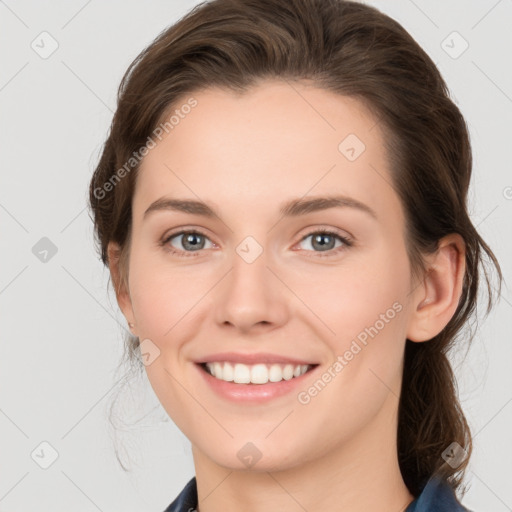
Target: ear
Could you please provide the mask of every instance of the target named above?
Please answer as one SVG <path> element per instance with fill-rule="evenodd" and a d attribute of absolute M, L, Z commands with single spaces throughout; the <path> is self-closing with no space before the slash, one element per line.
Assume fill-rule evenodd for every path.
<path fill-rule="evenodd" d="M 129 325 L 132 332 L 134 335 L 136 326 L 127 282 L 123 279 L 122 270 L 120 263 L 121 249 L 118 243 L 113 242 L 109 242 L 107 249 L 109 268 L 118 304 Z"/>
<path fill-rule="evenodd" d="M 453 233 L 440 240 L 438 249 L 434 255 L 429 255 L 427 271 L 419 285 L 413 290 L 412 310 L 407 333 L 407 338 L 414 342 L 428 341 L 441 332 L 453 316 L 458 306 L 462 290 L 465 271 L 465 244 L 463 238 L 458 234 Z"/>

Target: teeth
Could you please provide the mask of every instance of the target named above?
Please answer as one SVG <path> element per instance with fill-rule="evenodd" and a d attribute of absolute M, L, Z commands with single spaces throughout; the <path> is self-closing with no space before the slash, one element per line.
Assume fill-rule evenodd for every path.
<path fill-rule="evenodd" d="M 296 365 L 288 364 L 284 365 L 276 364 L 269 365 L 265 364 L 246 365 L 239 363 L 233 364 L 226 362 L 215 362 L 213 363 L 206 363 L 206 367 L 210 374 L 216 378 L 222 380 L 229 382 L 234 382 L 240 384 L 265 384 L 269 382 L 278 382 L 282 380 L 288 380 L 302 375 L 310 369 L 311 365 Z"/>

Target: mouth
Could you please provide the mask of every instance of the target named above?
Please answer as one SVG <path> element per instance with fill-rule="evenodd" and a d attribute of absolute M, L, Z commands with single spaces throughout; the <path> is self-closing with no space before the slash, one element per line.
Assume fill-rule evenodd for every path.
<path fill-rule="evenodd" d="M 292 364 L 268 364 L 260 363 L 249 365 L 241 363 L 219 362 L 207 362 L 203 363 L 197 363 L 202 369 L 205 372 L 219 381 L 230 382 L 236 384 L 259 385 L 287 381 L 301 377 L 318 366 L 318 364 L 304 364 L 300 365 Z"/>

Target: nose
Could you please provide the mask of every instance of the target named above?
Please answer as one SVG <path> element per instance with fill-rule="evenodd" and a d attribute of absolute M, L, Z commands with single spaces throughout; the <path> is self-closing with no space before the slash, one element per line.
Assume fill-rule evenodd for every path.
<path fill-rule="evenodd" d="M 219 285 L 217 297 L 215 297 L 216 319 L 219 325 L 229 325 L 241 332 L 246 333 L 264 328 L 271 330 L 286 323 L 289 315 L 290 293 L 281 280 L 276 277 L 277 272 L 274 268 L 270 269 L 268 259 L 264 250 L 254 261 L 248 262 L 236 252 L 231 260 L 232 264 L 232 269 Z"/>

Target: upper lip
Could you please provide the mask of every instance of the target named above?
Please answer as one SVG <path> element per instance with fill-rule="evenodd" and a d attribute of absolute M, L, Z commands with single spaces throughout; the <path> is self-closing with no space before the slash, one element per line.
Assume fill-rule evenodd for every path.
<path fill-rule="evenodd" d="M 309 361 L 311 360 L 303 360 L 287 356 L 269 353 L 246 353 L 224 352 L 205 356 L 195 361 L 197 363 L 227 362 L 234 363 L 240 363 L 250 365 L 259 363 L 268 364 L 282 364 L 305 365 L 314 365 L 319 364 Z"/>

